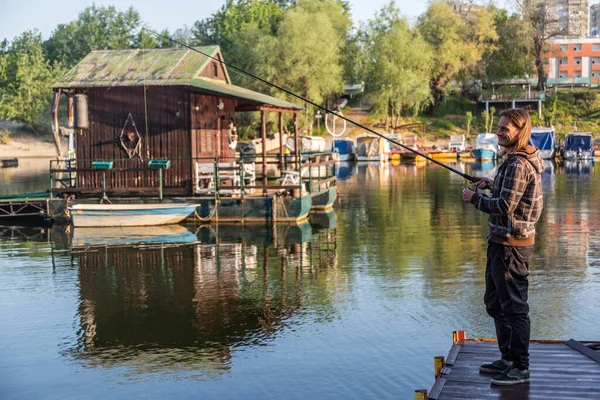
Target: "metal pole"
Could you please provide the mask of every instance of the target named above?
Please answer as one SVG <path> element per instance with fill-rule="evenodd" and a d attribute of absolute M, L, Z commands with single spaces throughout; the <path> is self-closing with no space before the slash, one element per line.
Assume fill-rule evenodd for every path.
<path fill-rule="evenodd" d="M 283 170 L 284 164 L 283 165 L 284 159 L 283 138 L 283 113 L 279 111 L 279 158 L 280 156 L 279 162 L 279 166 L 280 170 Z"/>
<path fill-rule="evenodd" d="M 298 132 L 298 118 L 297 114 L 294 114 L 294 140 L 295 148 L 294 152 L 295 156 L 296 170 L 300 171 L 299 162 L 299 153 Z"/>
<path fill-rule="evenodd" d="M 159 170 L 159 198 L 162 202 L 163 196 L 163 181 L 162 183 L 163 177 L 163 170 L 161 167 Z"/>

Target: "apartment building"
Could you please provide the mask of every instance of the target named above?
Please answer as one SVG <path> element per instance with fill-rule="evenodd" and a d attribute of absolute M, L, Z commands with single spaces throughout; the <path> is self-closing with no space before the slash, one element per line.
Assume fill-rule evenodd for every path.
<path fill-rule="evenodd" d="M 560 32 L 560 36 L 565 37 L 584 37 L 588 35 L 588 21 L 590 8 L 588 0 L 524 0 L 526 8 L 532 7 L 540 12 L 542 8 L 545 8 L 550 19 L 546 27 L 547 32 Z"/>
<path fill-rule="evenodd" d="M 549 52 L 546 55 L 547 62 L 546 69 L 549 81 L 555 79 L 575 78 L 576 80 L 580 80 L 588 79 L 596 83 L 600 80 L 600 37 L 594 38 L 586 37 L 588 38 L 575 38 L 555 39 L 551 41 Z"/>
<path fill-rule="evenodd" d="M 600 36 L 600 3 L 596 3 L 590 7 L 589 28 L 589 37 L 596 37 Z"/>

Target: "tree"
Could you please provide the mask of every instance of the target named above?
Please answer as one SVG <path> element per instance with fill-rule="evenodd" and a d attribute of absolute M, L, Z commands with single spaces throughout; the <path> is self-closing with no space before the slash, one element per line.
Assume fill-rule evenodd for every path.
<path fill-rule="evenodd" d="M 403 18 L 393 2 L 382 8 L 373 21 L 369 22 L 366 35 L 365 51 L 370 62 L 367 67 L 366 81 L 367 93 L 372 102 L 375 113 L 386 116 L 386 129 L 390 122 L 394 125 L 398 125 L 398 120 L 403 113 L 415 114 L 430 102 L 431 96 L 429 85 L 429 80 L 431 75 L 433 56 L 430 46 L 425 42 L 418 32 L 411 31 L 407 21 Z"/>
<path fill-rule="evenodd" d="M 504 9 L 494 9 L 494 20 L 498 37 L 494 47 L 488 50 L 483 57 L 485 68 L 485 74 L 487 78 L 496 79 L 523 78 L 530 75 L 533 71 L 534 60 L 533 53 L 533 41 L 528 28 L 527 22 L 520 18 L 519 14 L 513 14 L 509 16 L 508 11 Z"/>
<path fill-rule="evenodd" d="M 300 7 L 294 7 L 286 11 L 277 32 L 277 36 L 264 36 L 256 48 L 258 53 L 264 57 L 264 62 L 258 66 L 258 72 L 260 76 L 306 98 L 318 104 L 340 93 L 343 89 L 342 70 L 340 63 L 340 44 L 342 40 L 331 21 L 331 17 L 325 13 L 308 11 Z M 305 124 L 312 127 L 312 117 L 307 108 Z M 271 91 L 275 95 L 282 96 L 279 91 Z"/>
<path fill-rule="evenodd" d="M 552 38 L 559 36 L 566 36 L 574 32 L 569 32 L 569 25 L 560 22 L 560 14 L 555 11 L 565 4 L 563 0 L 515 0 L 518 8 L 520 9 L 523 20 L 528 24 L 528 33 L 533 41 L 533 56 L 535 60 L 535 67 L 538 77 L 538 81 L 537 90 L 545 90 L 547 76 L 544 69 L 545 59 L 545 55 L 549 49 L 549 43 Z M 580 10 L 581 12 L 588 2 L 581 2 Z M 576 13 L 577 9 L 572 8 L 567 11 L 570 13 Z"/>
<path fill-rule="evenodd" d="M 466 112 L 467 130 L 466 135 L 469 136 L 470 134 L 470 129 L 473 118 L 473 114 L 471 111 L 467 111 L 469 112 Z"/>
<path fill-rule="evenodd" d="M 27 31 L 14 39 L 8 48 L 3 49 L 0 61 L 0 117 L 6 119 L 29 124 L 35 132 L 34 123 L 42 112 L 46 110 L 50 102 L 51 92 L 50 88 L 52 80 L 58 72 L 53 69 L 43 55 L 41 34 L 37 31 Z"/>
<path fill-rule="evenodd" d="M 431 87 L 433 94 L 433 105 L 432 109 L 434 113 L 446 94 L 448 84 L 461 73 L 464 80 L 469 76 L 469 72 L 478 66 L 483 54 L 497 37 L 492 16 L 488 10 L 477 7 L 467 8 L 463 15 L 453 11 L 452 7 L 447 1 L 437 0 L 430 4 L 424 15 L 419 18 L 418 27 L 425 41 L 433 47 L 435 58 L 431 81 Z"/>
<path fill-rule="evenodd" d="M 105 49 L 121 49 L 134 48 L 139 41 L 138 31 L 141 20 L 138 12 L 131 7 L 123 12 L 119 11 L 113 6 L 108 7 L 91 5 L 78 14 L 78 19 L 67 24 L 60 24 L 44 44 L 45 54 L 52 63 L 61 63 L 68 67 L 75 65 L 92 50 Z"/>

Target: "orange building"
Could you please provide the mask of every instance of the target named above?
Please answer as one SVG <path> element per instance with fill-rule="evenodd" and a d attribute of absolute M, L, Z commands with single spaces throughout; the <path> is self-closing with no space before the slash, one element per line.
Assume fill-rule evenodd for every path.
<path fill-rule="evenodd" d="M 600 38 L 582 38 L 556 39 L 551 41 L 550 48 L 546 56 L 547 63 L 545 68 L 548 75 L 548 84 L 552 84 L 553 81 L 558 82 L 564 82 L 569 80 L 574 83 L 580 84 L 600 83 Z"/>

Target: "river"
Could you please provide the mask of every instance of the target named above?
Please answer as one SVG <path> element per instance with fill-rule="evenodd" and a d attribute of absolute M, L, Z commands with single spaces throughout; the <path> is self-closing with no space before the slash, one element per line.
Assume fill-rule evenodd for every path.
<path fill-rule="evenodd" d="M 309 223 L 277 226 L 195 225 L 137 229 L 96 229 L 0 227 L 0 397 L 4 399 L 189 399 L 412 399 L 414 389 L 430 388 L 433 382 L 433 356 L 448 355 L 454 329 L 465 329 L 468 337 L 494 337 L 493 324 L 483 307 L 486 217 L 460 200 L 460 191 L 465 181 L 436 166 L 395 165 L 347 165 L 340 169 L 339 200 L 332 212 L 312 215 Z M 539 227 L 530 278 L 532 339 L 599 340 L 597 326 L 600 319 L 600 179 L 592 163 L 548 163 L 543 175 L 545 208 Z M 48 174 L 25 166 L 0 176 L 0 194 L 44 190 Z M 455 164 L 469 174 L 494 176 L 496 164 Z"/>

